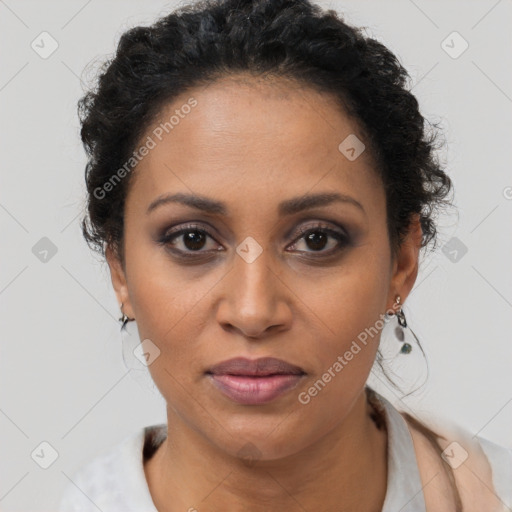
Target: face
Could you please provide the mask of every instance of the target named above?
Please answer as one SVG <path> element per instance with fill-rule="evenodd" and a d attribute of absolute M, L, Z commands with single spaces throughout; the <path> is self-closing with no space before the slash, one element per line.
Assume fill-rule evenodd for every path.
<path fill-rule="evenodd" d="M 141 340 L 149 339 L 161 351 L 148 368 L 176 423 L 193 432 L 227 454 L 236 455 L 245 446 L 255 446 L 261 459 L 284 457 L 309 448 L 346 420 L 361 393 L 376 355 L 384 313 L 390 309 L 398 293 L 404 301 L 416 277 L 418 229 L 414 244 L 405 243 L 400 258 L 392 260 L 386 223 L 385 191 L 367 150 L 356 157 L 338 148 L 346 137 L 356 135 L 364 144 L 364 138 L 354 121 L 345 115 L 329 96 L 282 81 L 270 83 L 226 78 L 203 88 L 196 88 L 169 104 L 142 140 L 147 143 L 149 135 L 155 144 L 138 165 L 125 204 L 125 268 L 121 267 L 111 252 L 107 255 L 117 296 L 127 315 L 136 319 Z M 224 394 L 207 372 L 216 364 L 239 356 L 249 359 L 276 357 L 303 370 L 302 376 L 290 378 L 284 391 L 269 399 L 259 403 L 247 403 Z M 171 129 L 157 130 L 174 115 Z"/>

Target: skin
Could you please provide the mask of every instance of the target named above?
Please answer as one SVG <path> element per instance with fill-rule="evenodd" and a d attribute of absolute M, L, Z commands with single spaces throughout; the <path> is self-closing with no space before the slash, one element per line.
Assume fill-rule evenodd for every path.
<path fill-rule="evenodd" d="M 107 258 L 116 295 L 127 316 L 136 319 L 141 340 L 150 339 L 161 352 L 148 368 L 167 404 L 168 438 L 144 467 L 151 495 L 158 510 L 243 511 L 314 510 L 318 511 L 381 510 L 387 483 L 386 432 L 376 429 L 363 389 L 377 352 L 381 331 L 305 406 L 298 401 L 299 392 L 307 391 L 350 346 L 357 336 L 392 308 L 398 294 L 404 303 L 417 277 L 421 232 L 417 216 L 411 220 L 410 229 L 397 257 L 393 259 L 387 230 L 385 192 L 368 150 L 351 162 L 337 148 L 350 133 L 365 141 L 355 121 L 338 108 L 332 97 L 281 79 L 266 81 L 240 75 L 189 91 L 162 110 L 160 120 L 166 120 L 192 96 L 199 102 L 138 165 L 125 205 L 124 266 L 109 248 Z M 218 392 L 204 372 L 213 365 L 239 355 L 251 358 L 275 356 L 303 368 L 306 374 L 297 387 L 265 405 L 239 405 Z M 364 211 L 349 203 L 338 202 L 279 217 L 277 204 L 288 199 L 321 192 L 345 194 L 359 201 Z M 179 203 L 167 203 L 146 214 L 149 204 L 163 194 L 179 192 L 204 196 L 225 203 L 227 215 L 209 214 Z M 180 235 L 165 247 L 157 243 L 164 233 L 191 223 L 210 231 L 198 256 Z M 350 236 L 347 244 L 328 236 L 320 247 L 308 242 L 297 228 L 317 228 L 318 223 Z M 250 235 L 262 247 L 262 253 L 249 264 L 235 250 Z M 239 451 L 245 447 L 256 446 L 256 461 L 248 465 Z M 191 264 L 181 260 L 170 251 L 170 247 L 197 255 Z"/>

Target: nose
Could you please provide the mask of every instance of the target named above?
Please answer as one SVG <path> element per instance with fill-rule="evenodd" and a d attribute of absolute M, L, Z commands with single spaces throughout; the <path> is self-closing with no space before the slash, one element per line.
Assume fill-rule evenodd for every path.
<path fill-rule="evenodd" d="M 237 331 L 247 338 L 261 338 L 269 334 L 289 329 L 292 321 L 291 301 L 293 294 L 284 281 L 283 277 L 278 274 L 277 265 L 273 264 L 271 256 L 268 251 L 263 251 L 254 261 L 248 262 L 237 254 L 234 258 L 234 266 L 222 281 L 222 286 L 219 291 L 222 295 L 217 310 L 217 320 L 223 328 L 232 331 Z"/>

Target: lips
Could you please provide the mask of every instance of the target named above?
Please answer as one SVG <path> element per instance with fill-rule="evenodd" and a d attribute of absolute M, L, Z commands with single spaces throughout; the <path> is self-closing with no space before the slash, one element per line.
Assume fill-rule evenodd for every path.
<path fill-rule="evenodd" d="M 261 377 L 275 375 L 304 375 L 306 372 L 301 368 L 280 359 L 270 357 L 260 358 L 255 360 L 239 357 L 222 362 L 210 368 L 206 373 L 216 375 L 232 375 L 254 377 Z"/>
<path fill-rule="evenodd" d="M 232 401 L 243 405 L 261 405 L 272 401 L 297 386 L 306 374 L 302 368 L 279 359 L 273 358 L 262 358 L 254 360 L 243 358 L 235 358 L 215 365 L 206 372 L 215 388 Z"/>

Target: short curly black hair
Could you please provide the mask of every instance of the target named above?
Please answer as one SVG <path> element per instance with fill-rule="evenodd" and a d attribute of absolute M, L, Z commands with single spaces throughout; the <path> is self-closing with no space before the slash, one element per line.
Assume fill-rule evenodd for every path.
<path fill-rule="evenodd" d="M 420 112 L 417 100 L 408 87 L 410 77 L 395 55 L 379 42 L 363 34 L 363 30 L 349 25 L 333 10 L 324 10 L 307 0 L 204 0 L 179 8 L 147 27 L 138 25 L 122 34 L 115 55 L 102 65 L 96 85 L 79 100 L 78 111 L 81 123 L 81 138 L 88 156 L 85 175 L 88 194 L 86 214 L 81 223 L 83 235 L 90 247 L 104 255 L 106 246 L 110 246 L 124 263 L 123 222 L 125 198 L 133 175 L 132 171 L 109 190 L 105 200 L 105 185 L 130 158 L 140 139 L 164 107 L 179 95 L 195 87 L 243 72 L 254 76 L 293 79 L 299 84 L 331 95 L 357 123 L 365 138 L 385 187 L 388 231 L 392 250 L 396 254 L 413 214 L 419 214 L 423 233 L 422 248 L 436 240 L 435 216 L 441 205 L 447 204 L 452 182 L 440 165 L 437 155 L 438 127 L 427 122 Z"/>

